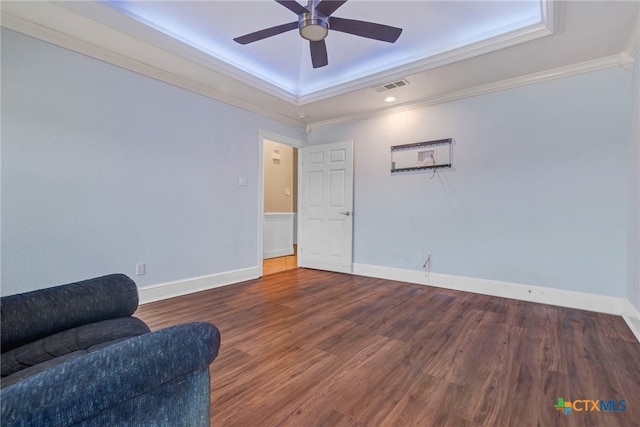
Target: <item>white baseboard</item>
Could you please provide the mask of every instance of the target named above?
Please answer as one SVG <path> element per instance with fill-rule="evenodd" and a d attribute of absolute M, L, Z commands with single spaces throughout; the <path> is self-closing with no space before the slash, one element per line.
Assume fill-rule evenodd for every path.
<path fill-rule="evenodd" d="M 142 304 L 174 297 L 227 285 L 240 282 L 254 279 L 260 277 L 260 270 L 258 266 L 249 268 L 231 271 L 181 280 L 170 282 L 139 288 L 139 296 L 140 304 Z"/>
<path fill-rule="evenodd" d="M 586 310 L 622 316 L 636 338 L 640 341 L 640 312 L 626 299 L 537 286 L 533 286 L 499 281 L 434 273 L 427 275 L 422 271 L 411 270 L 363 264 L 354 263 L 352 274 L 444 288 L 487 295 Z M 139 289 L 140 304 L 156 301 L 254 279 L 260 276 L 259 266 L 231 271 L 144 287 Z"/>
<path fill-rule="evenodd" d="M 293 246 L 282 249 L 272 250 L 263 252 L 263 258 L 266 259 L 285 256 L 293 255 L 294 253 Z"/>
<path fill-rule="evenodd" d="M 431 273 L 427 276 L 424 271 L 419 271 L 377 266 L 362 264 L 354 264 L 353 274 L 426 285 L 487 295 L 527 301 L 618 315 L 622 315 L 625 299 L 558 289 L 545 287 L 525 285 L 521 284 L 468 277 Z"/>
<path fill-rule="evenodd" d="M 633 306 L 629 300 L 624 300 L 624 307 L 622 316 L 637 339 L 640 341 L 640 312 Z"/>

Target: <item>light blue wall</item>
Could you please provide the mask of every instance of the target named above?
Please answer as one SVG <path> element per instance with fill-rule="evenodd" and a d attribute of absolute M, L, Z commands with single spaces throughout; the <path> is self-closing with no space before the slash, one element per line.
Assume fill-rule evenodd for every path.
<path fill-rule="evenodd" d="M 354 140 L 354 262 L 420 271 L 424 260 L 419 258 L 420 251 L 433 253 L 432 272 L 542 286 L 619 297 L 625 297 L 627 273 L 627 249 L 629 176 L 630 76 L 620 68 L 600 71 L 475 97 L 365 121 L 315 130 L 310 137 L 310 143 Z M 399 175 L 390 175 L 390 146 L 450 137 L 454 139 L 453 169 L 440 171 L 432 179 L 430 172 Z"/>
<path fill-rule="evenodd" d="M 227 105 L 3 29 L 2 34 L 1 294 L 5 295 L 118 271 L 134 276 L 135 263 L 147 263 L 147 275 L 134 277 L 140 286 L 257 266 L 258 224 L 257 182 L 258 132 L 260 128 L 304 141 L 302 131 Z M 633 91 L 629 74 L 612 69 L 472 98 L 362 122 L 315 130 L 310 137 L 312 143 L 355 140 L 355 189 L 354 262 L 420 270 L 419 251 L 432 252 L 434 272 L 530 284 L 627 298 L 640 309 L 640 290 L 629 274 L 638 271 L 638 232 L 628 240 L 628 218 L 638 218 L 638 155 L 637 116 L 631 116 L 631 92 L 637 112 L 638 66 Z M 389 176 L 390 145 L 454 137 L 454 169 L 432 174 Z M 249 187 L 237 186 L 240 175 L 248 177 Z M 636 155 L 629 163 L 629 140 Z"/>
<path fill-rule="evenodd" d="M 259 128 L 301 140 L 307 139 L 303 131 L 225 104 L 7 30 L 2 29 L 2 126 L 1 207 L 2 247 L 1 274 L 3 295 L 54 285 L 114 272 L 129 274 L 142 286 L 258 266 L 258 166 Z M 146 263 L 146 276 L 135 276 L 135 263 Z M 238 186 L 239 175 L 248 177 L 248 187 Z"/>
<path fill-rule="evenodd" d="M 631 172 L 631 180 L 629 201 L 630 205 L 629 214 L 629 240 L 628 273 L 627 290 L 626 297 L 635 307 L 640 312 L 640 50 L 635 57 L 635 65 L 633 70 L 632 97 L 631 128 L 631 134 L 630 138 L 631 144 L 630 156 Z"/>

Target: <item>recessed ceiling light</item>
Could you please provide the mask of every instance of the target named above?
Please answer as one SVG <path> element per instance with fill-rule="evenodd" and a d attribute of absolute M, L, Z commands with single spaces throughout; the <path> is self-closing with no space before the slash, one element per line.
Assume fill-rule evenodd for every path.
<path fill-rule="evenodd" d="M 389 96 L 384 99 L 385 102 L 390 103 L 396 101 L 396 98 L 392 96 Z"/>

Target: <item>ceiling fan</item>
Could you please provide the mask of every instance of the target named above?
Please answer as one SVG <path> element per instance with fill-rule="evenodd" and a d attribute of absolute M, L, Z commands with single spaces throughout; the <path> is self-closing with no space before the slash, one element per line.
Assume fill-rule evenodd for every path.
<path fill-rule="evenodd" d="M 323 0 L 318 3 L 314 0 L 309 0 L 306 7 L 293 0 L 277 0 L 275 1 L 298 15 L 298 20 L 296 21 L 272 27 L 234 38 L 236 42 L 244 45 L 295 29 L 299 29 L 300 36 L 309 41 L 313 69 L 328 65 L 327 50 L 325 40 L 330 29 L 372 39 L 393 43 L 397 40 L 403 29 L 395 27 L 364 21 L 340 18 L 330 16 L 348 0 Z"/>

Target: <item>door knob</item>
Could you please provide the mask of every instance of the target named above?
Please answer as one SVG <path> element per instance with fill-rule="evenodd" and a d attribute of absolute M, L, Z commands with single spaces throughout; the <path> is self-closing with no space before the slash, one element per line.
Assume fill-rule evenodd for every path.
<path fill-rule="evenodd" d="M 340 214 L 347 216 L 347 217 L 351 215 L 351 212 L 340 212 Z"/>

